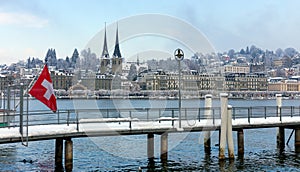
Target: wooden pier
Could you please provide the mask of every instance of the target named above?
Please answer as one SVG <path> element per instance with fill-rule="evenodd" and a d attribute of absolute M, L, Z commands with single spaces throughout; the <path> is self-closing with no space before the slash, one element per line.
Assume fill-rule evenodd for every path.
<path fill-rule="evenodd" d="M 295 152 L 300 154 L 300 107 L 288 106 L 282 106 L 281 95 L 277 96 L 276 106 L 244 107 L 233 107 L 228 104 L 228 94 L 221 94 L 221 107 L 212 107 L 212 95 L 207 95 L 205 99 L 205 107 L 197 108 L 182 108 L 181 128 L 179 126 L 178 109 L 171 108 L 159 109 L 152 108 L 134 109 L 92 109 L 60 110 L 54 114 L 48 111 L 29 111 L 22 114 L 20 113 L 8 114 L 14 117 L 7 125 L 0 128 L 0 143 L 24 142 L 25 146 L 27 142 L 41 140 L 55 140 L 55 162 L 57 171 L 64 168 L 67 171 L 71 171 L 73 167 L 73 138 L 88 137 L 114 136 L 123 135 L 147 135 L 147 156 L 151 162 L 154 158 L 154 135 L 160 135 L 160 158 L 163 163 L 167 162 L 168 156 L 168 138 L 170 134 L 184 132 L 205 132 L 203 141 L 205 153 L 210 154 L 211 144 L 210 131 L 219 130 L 220 136 L 220 141 L 219 160 L 225 160 L 226 146 L 228 149 L 228 159 L 234 159 L 233 131 L 237 132 L 237 152 L 238 158 L 243 158 L 244 154 L 244 130 L 255 128 L 267 128 L 274 127 L 278 128 L 277 137 L 277 147 L 280 151 L 284 150 L 285 142 L 284 129 L 290 129 L 295 130 Z"/>

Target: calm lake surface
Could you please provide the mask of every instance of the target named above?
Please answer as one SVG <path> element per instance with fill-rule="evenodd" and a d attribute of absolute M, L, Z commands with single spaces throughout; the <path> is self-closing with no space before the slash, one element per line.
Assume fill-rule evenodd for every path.
<path fill-rule="evenodd" d="M 155 156 L 154 163 L 149 163 L 147 158 L 146 149 L 146 135 L 120 136 L 89 138 L 79 138 L 73 139 L 74 162 L 73 167 L 73 171 L 137 171 L 140 169 L 143 171 L 245 171 L 300 171 L 300 156 L 294 152 L 294 136 L 290 141 L 284 152 L 280 155 L 276 148 L 276 128 L 269 128 L 267 129 L 254 129 L 244 130 L 245 148 L 245 154 L 243 160 L 237 158 L 236 141 L 236 132 L 233 132 L 235 145 L 235 151 L 236 157 L 234 161 L 225 160 L 222 164 L 218 159 L 218 131 L 212 132 L 212 150 L 210 155 L 205 155 L 203 143 L 203 133 L 197 132 L 180 134 L 173 133 L 169 134 L 169 145 L 168 162 L 164 164 L 160 162 L 159 154 L 160 150 L 160 136 L 155 135 Z M 0 171 L 54 171 L 54 154 L 55 140 L 48 140 L 42 141 L 29 142 L 29 147 L 24 147 L 21 143 L 7 144 L 0 145 Z M 111 100 L 108 99 L 104 100 L 58 100 L 58 109 L 83 108 L 169 108 L 178 106 L 178 100 L 129 100 L 125 99 Z M 240 107 L 255 106 L 276 106 L 276 100 L 230 100 L 229 104 Z M 194 100 L 183 100 L 182 107 L 204 107 L 204 100 Z M 30 110 L 41 109 L 46 109 L 43 105 L 32 99 L 29 105 Z M 300 106 L 300 100 L 283 100 L 283 106 Z M 286 129 L 286 142 L 292 130 Z M 213 100 L 214 106 L 219 106 L 219 100 Z"/>

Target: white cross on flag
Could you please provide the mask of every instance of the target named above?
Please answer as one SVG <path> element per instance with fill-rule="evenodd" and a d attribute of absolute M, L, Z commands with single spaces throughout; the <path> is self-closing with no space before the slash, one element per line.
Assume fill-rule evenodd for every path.
<path fill-rule="evenodd" d="M 56 98 L 54 94 L 54 91 L 51 78 L 49 73 L 47 65 L 45 65 L 40 75 L 37 80 L 32 87 L 29 92 L 31 95 L 43 103 L 47 106 L 55 113 L 57 109 Z"/>

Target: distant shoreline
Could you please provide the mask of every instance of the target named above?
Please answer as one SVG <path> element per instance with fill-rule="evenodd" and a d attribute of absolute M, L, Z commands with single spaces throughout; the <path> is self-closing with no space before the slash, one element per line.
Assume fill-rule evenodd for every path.
<path fill-rule="evenodd" d="M 98 100 L 105 99 L 124 99 L 141 100 L 178 100 L 178 97 L 166 97 L 168 96 L 162 97 L 164 96 L 158 97 L 150 97 L 132 96 L 58 96 L 55 98 L 64 100 L 68 99 L 72 100 L 75 99 L 94 99 Z M 233 97 L 229 96 L 229 99 L 244 100 L 267 100 L 274 99 L 277 97 Z M 188 96 L 184 97 L 183 95 L 182 100 L 190 100 L 201 99 L 205 99 L 205 97 L 198 97 L 194 96 L 192 97 Z M 283 99 L 300 99 L 300 97 L 283 97 Z M 219 97 L 215 96 L 213 96 L 213 99 L 219 99 Z"/>

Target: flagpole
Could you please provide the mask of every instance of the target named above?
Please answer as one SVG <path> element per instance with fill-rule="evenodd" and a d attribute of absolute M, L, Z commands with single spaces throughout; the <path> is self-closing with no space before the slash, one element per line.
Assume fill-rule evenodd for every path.
<path fill-rule="evenodd" d="M 31 81 L 27 87 L 26 91 L 24 93 L 23 91 L 23 95 L 24 97 L 27 93 L 27 96 L 30 96 L 28 94 L 28 90 L 32 87 L 34 82 L 36 81 L 37 77 L 41 74 L 42 70 L 41 69 L 45 67 L 46 64 L 47 66 L 47 61 L 46 61 L 43 67 L 39 69 L 39 71 L 37 75 L 35 75 L 34 79 L 31 80 Z M 15 110 L 20 104 L 20 102 L 19 100 L 19 104 L 18 102 L 15 106 Z"/>

